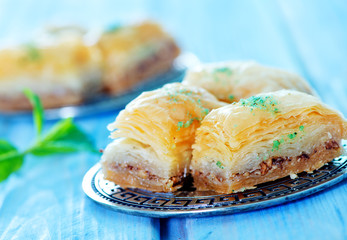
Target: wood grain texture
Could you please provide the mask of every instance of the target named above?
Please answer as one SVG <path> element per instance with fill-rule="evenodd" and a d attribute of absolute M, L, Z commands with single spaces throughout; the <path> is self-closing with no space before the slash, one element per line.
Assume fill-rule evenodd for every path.
<path fill-rule="evenodd" d="M 266 1 L 178 1 L 174 0 L 164 1 L 147 0 L 115 1 L 79 0 L 45 1 L 27 0 L 20 1 L 0 0 L 0 46 L 28 40 L 40 26 L 51 23 L 68 23 L 72 22 L 86 26 L 107 25 L 116 22 L 126 22 L 134 19 L 149 18 L 159 21 L 177 38 L 183 50 L 193 52 L 204 62 L 238 59 L 245 60 L 252 59 L 264 64 L 280 67 L 301 74 L 313 85 L 324 101 L 347 115 L 347 3 L 343 0 L 326 1 L 320 0 Z M 29 157 L 22 169 L 0 184 L 0 239 L 175 239 L 347 239 L 347 185 L 345 181 L 325 191 L 291 203 L 256 211 L 223 216 L 200 218 L 174 218 L 161 220 L 127 215 L 111 211 L 96 204 L 87 198 L 82 191 L 81 182 L 85 172 L 99 160 L 96 155 L 82 154 L 40 158 Z M 21 148 L 27 146 L 32 140 L 35 133 L 30 118 L 0 118 L 0 138 L 8 139 Z M 118 110 L 111 113 L 77 119 L 78 124 L 91 134 L 98 147 L 103 148 L 110 142 L 106 125 L 116 117 Z M 46 124 L 51 127 L 53 121 Z"/>
<path fill-rule="evenodd" d="M 22 169 L 13 175 L 6 181 L 0 184 L 0 239 L 159 239 L 159 220 L 143 217 L 132 216 L 111 211 L 95 203 L 86 197 L 81 188 L 81 181 L 87 170 L 99 160 L 99 156 L 85 153 L 65 155 L 51 157 L 28 157 Z M 1 136 L 14 142 L 20 146 L 27 146 L 34 134 L 30 119 L 19 119 L 14 121 L 2 120 L 1 125 L 7 125 L 6 131 L 1 130 Z M 108 132 L 105 127 L 115 116 L 108 115 L 98 118 L 98 122 L 93 118 L 77 120 L 79 125 L 97 139 L 98 145 L 106 146 L 108 140 Z M 47 127 L 51 126 L 54 122 L 49 122 Z"/>
<path fill-rule="evenodd" d="M 347 99 L 347 43 L 347 32 L 346 28 L 347 24 L 347 3 L 344 1 L 333 1 L 329 2 L 325 1 L 292 1 L 290 5 L 285 1 L 280 1 L 281 10 L 285 19 L 286 24 L 296 46 L 297 51 L 302 63 L 304 64 L 308 77 L 314 84 L 319 94 L 325 102 L 341 111 L 346 115 L 347 111 L 346 103 Z"/>

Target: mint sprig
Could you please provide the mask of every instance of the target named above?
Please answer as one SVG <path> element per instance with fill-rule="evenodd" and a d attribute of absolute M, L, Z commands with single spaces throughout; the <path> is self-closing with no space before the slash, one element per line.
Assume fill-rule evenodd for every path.
<path fill-rule="evenodd" d="M 35 94 L 29 89 L 24 89 L 24 91 L 23 91 L 25 95 L 28 99 L 33 107 L 33 117 L 34 125 L 36 129 L 37 135 L 38 136 L 41 134 L 44 121 L 44 110 L 41 102 L 38 96 Z"/>
<path fill-rule="evenodd" d="M 32 154 L 38 156 L 42 156 L 54 154 L 59 153 L 70 153 L 80 151 L 86 151 L 97 152 L 93 144 L 85 133 L 76 126 L 71 118 L 70 118 L 59 121 L 41 140 L 39 140 L 27 151 Z"/>
<path fill-rule="evenodd" d="M 18 151 L 17 148 L 7 141 L 0 139 L 0 182 L 6 179 L 14 172 L 20 169 L 24 161 L 24 158 L 28 153 L 36 156 L 43 156 L 66 153 L 71 153 L 81 151 L 87 151 L 95 153 L 99 153 L 98 152 L 88 135 L 81 130 L 73 121 L 71 118 L 61 120 L 54 125 L 46 134 L 42 135 L 42 131 L 44 123 L 44 111 L 39 97 L 27 88 L 23 93 L 26 95 L 33 107 L 33 120 L 37 135 L 33 145 L 24 151 Z"/>
<path fill-rule="evenodd" d="M 18 152 L 16 148 L 8 142 L 4 140 L 0 140 L 0 182 L 4 180 L 13 172 L 17 171 L 21 167 L 23 163 L 24 155 Z"/>

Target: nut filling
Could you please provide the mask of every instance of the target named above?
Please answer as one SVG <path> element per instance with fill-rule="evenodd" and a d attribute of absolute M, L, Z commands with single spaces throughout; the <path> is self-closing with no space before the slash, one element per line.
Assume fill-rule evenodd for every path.
<path fill-rule="evenodd" d="M 173 176 L 169 178 L 163 178 L 158 176 L 151 173 L 147 170 L 142 169 L 142 168 L 123 163 L 124 164 L 113 164 L 109 167 L 115 171 L 120 172 L 127 172 L 129 173 L 128 177 L 132 177 L 143 180 L 148 180 L 158 182 L 160 182 L 166 186 L 175 187 L 183 184 L 184 176 L 182 175 Z"/>
<path fill-rule="evenodd" d="M 265 175 L 271 170 L 279 168 L 279 169 L 283 169 L 291 162 L 295 162 L 293 161 L 299 162 L 302 160 L 304 161 L 310 159 L 310 155 L 304 152 L 300 155 L 295 157 L 273 157 L 267 160 L 262 162 L 259 164 L 259 168 L 253 171 L 242 173 L 243 174 L 239 173 L 234 174 L 231 178 L 247 177 L 253 175 L 261 175 L 261 176 Z M 325 150 L 336 150 L 340 148 L 340 145 L 335 140 L 331 140 L 327 142 L 326 142 L 324 146 Z M 216 179 L 221 183 L 227 180 L 220 176 L 213 176 L 209 174 L 211 173 L 205 174 L 204 173 L 200 171 L 196 173 L 195 174 L 195 175 L 204 176 L 208 178 L 209 179 L 215 178 Z M 313 154 L 317 153 L 318 149 L 314 149 L 312 153 Z"/>
<path fill-rule="evenodd" d="M 302 160 L 306 160 L 310 158 L 310 157 L 307 153 L 303 153 L 299 156 L 295 157 L 274 157 L 260 163 L 260 169 L 258 169 L 252 172 L 251 173 L 255 172 L 255 171 L 260 171 L 260 174 L 263 175 L 267 174 L 269 170 L 271 170 L 273 166 L 273 165 L 281 169 L 283 169 L 283 166 L 284 162 L 289 162 L 293 160 L 297 160 L 298 161 Z M 335 140 L 332 140 L 325 143 L 325 149 L 328 150 L 334 149 L 335 150 L 341 147 L 339 145 Z M 316 153 L 317 151 L 315 148 L 313 152 Z"/>

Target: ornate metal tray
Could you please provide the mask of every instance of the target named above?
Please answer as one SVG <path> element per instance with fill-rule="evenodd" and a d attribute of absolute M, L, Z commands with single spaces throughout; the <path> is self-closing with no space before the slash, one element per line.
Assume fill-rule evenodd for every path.
<path fill-rule="evenodd" d="M 179 191 L 172 193 L 155 193 L 148 191 L 137 189 L 124 189 L 117 185 L 104 179 L 99 164 L 91 168 L 84 177 L 82 185 L 84 191 L 90 198 L 99 203 L 114 210 L 136 215 L 162 218 L 169 217 L 196 217 L 227 214 L 258 209 L 276 205 L 301 198 L 325 189 L 347 178 L 347 156 L 342 156 L 333 160 L 319 169 L 309 174 L 305 172 L 298 174 L 298 178 L 294 179 L 287 177 L 271 182 L 258 185 L 256 189 L 248 190 L 240 193 L 224 194 L 220 194 L 213 192 L 183 191 Z"/>
<path fill-rule="evenodd" d="M 190 53 L 185 53 L 176 58 L 171 69 L 167 72 L 145 81 L 137 85 L 132 89 L 122 95 L 114 96 L 110 96 L 103 94 L 101 94 L 81 105 L 75 105 L 45 110 L 45 119 L 50 120 L 71 117 L 76 117 L 87 116 L 92 114 L 94 115 L 122 108 L 129 102 L 145 91 L 153 90 L 167 83 L 181 81 L 187 68 L 194 66 L 199 63 L 198 57 Z M 20 117 L 31 116 L 31 111 L 4 112 L 0 111 L 0 116 L 9 117 Z"/>

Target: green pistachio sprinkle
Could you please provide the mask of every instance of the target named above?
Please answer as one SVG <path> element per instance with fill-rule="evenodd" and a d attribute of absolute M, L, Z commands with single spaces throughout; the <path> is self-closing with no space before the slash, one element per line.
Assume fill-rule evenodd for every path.
<path fill-rule="evenodd" d="M 179 131 L 182 127 L 186 128 L 188 127 L 196 120 L 200 122 L 203 118 L 205 116 L 209 113 L 209 109 L 204 107 L 203 107 L 201 99 L 196 99 L 190 96 L 194 95 L 196 97 L 196 93 L 186 89 L 182 89 L 174 91 L 166 87 L 163 88 L 166 90 L 166 93 L 169 98 L 170 103 L 180 103 L 183 101 L 189 101 L 193 103 L 199 108 L 201 109 L 201 115 L 196 117 L 192 117 L 192 116 L 188 111 L 187 114 L 188 118 L 190 118 L 187 122 L 182 121 L 178 122 L 177 127 L 177 131 Z M 185 95 L 189 97 L 186 99 L 181 99 L 180 100 L 179 95 Z M 173 111 L 177 110 L 178 109 L 174 108 Z"/>
<path fill-rule="evenodd" d="M 185 122 L 181 121 L 178 122 L 177 127 L 177 131 L 178 131 L 182 128 L 188 128 L 195 120 L 200 122 L 201 120 L 202 122 L 202 118 L 194 117 L 192 118 L 191 118 Z"/>
<path fill-rule="evenodd" d="M 191 119 L 189 120 L 188 121 L 184 123 L 184 128 L 185 128 L 189 127 L 192 123 L 193 121 Z"/>
<path fill-rule="evenodd" d="M 177 125 L 177 131 L 178 131 L 182 128 L 184 124 L 183 121 L 179 121 Z"/>
<path fill-rule="evenodd" d="M 220 78 L 216 76 L 214 76 L 213 80 L 218 83 L 219 81 L 220 83 Z"/>
<path fill-rule="evenodd" d="M 169 100 L 172 102 L 177 103 L 178 101 L 177 95 L 176 95 L 169 93 L 168 92 Z"/>
<path fill-rule="evenodd" d="M 191 96 L 193 95 L 193 92 L 189 90 L 185 89 L 181 89 L 177 91 L 172 91 L 168 88 L 164 88 L 167 92 L 168 97 L 169 95 L 169 100 L 172 102 L 177 103 L 179 100 L 178 95 L 182 95 Z M 196 101 L 199 103 L 200 103 L 200 100 Z"/>
<path fill-rule="evenodd" d="M 241 99 L 240 102 L 242 106 L 249 107 L 251 111 L 256 108 L 262 110 L 268 111 L 274 114 L 279 113 L 280 111 L 278 107 L 275 107 L 279 104 L 278 103 L 272 96 L 264 96 L 266 97 L 260 96 L 253 96 L 247 99 Z"/>
<path fill-rule="evenodd" d="M 187 96 L 191 96 L 192 95 L 192 91 L 184 89 L 180 89 L 178 92 L 178 93 L 183 94 Z"/>
<path fill-rule="evenodd" d="M 232 70 L 230 68 L 226 67 L 220 67 L 222 68 L 218 68 L 213 71 L 215 73 L 222 73 L 228 75 L 226 76 L 230 76 L 232 74 Z"/>
<path fill-rule="evenodd" d="M 279 150 L 280 145 L 284 143 L 285 141 L 285 139 L 283 137 L 279 140 L 277 140 L 273 141 L 272 152 L 276 151 L 274 150 Z M 294 132 L 287 135 L 287 137 L 291 140 L 295 139 L 299 134 L 298 132 Z M 300 131 L 303 131 L 304 130 L 304 126 L 301 125 L 299 128 Z M 300 136 L 300 139 L 302 139 L 302 136 Z"/>
<path fill-rule="evenodd" d="M 192 124 L 195 119 L 196 118 L 193 118 L 189 119 L 189 120 L 185 122 L 183 127 L 186 128 L 187 128 Z"/>
<path fill-rule="evenodd" d="M 223 164 L 219 161 L 217 161 L 216 164 L 219 168 L 224 169 L 224 166 L 221 165 Z"/>
<path fill-rule="evenodd" d="M 279 150 L 279 147 L 281 143 L 279 140 L 275 140 L 274 142 L 273 140 L 273 144 L 272 151 Z"/>
<path fill-rule="evenodd" d="M 203 114 L 206 115 L 209 113 L 209 109 L 205 108 L 203 108 L 202 111 Z"/>
<path fill-rule="evenodd" d="M 231 102 L 232 101 L 235 99 L 235 96 L 233 95 L 229 95 L 228 98 Z"/>
<path fill-rule="evenodd" d="M 40 52 L 38 48 L 33 44 L 27 44 L 23 46 L 26 51 L 27 57 L 28 60 L 33 61 L 37 61 L 41 59 L 41 57 L 42 57 Z"/>
<path fill-rule="evenodd" d="M 123 27 L 119 24 L 113 24 L 109 26 L 105 29 L 105 33 L 114 33 L 121 29 Z"/>
<path fill-rule="evenodd" d="M 297 135 L 297 132 L 293 132 L 295 133 L 288 134 L 288 138 L 290 139 L 294 139 Z"/>

